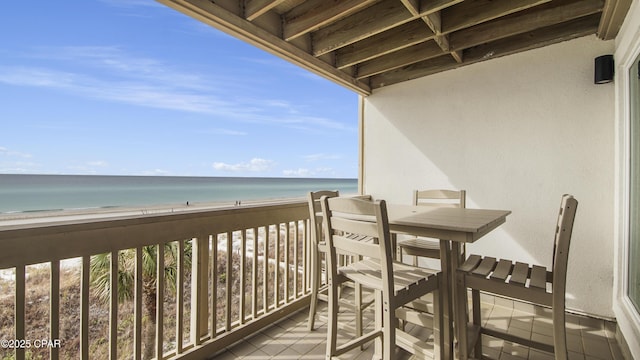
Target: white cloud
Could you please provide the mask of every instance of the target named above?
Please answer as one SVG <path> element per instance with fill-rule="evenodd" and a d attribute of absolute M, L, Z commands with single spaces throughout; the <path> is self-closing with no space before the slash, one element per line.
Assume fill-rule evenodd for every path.
<path fill-rule="evenodd" d="M 11 150 L 5 147 L 0 147 L 0 156 L 12 157 L 25 158 L 32 158 L 32 155 L 27 153 L 20 152 Z"/>
<path fill-rule="evenodd" d="M 295 177 L 309 177 L 314 175 L 311 170 L 304 168 L 297 168 L 299 169 L 291 170 L 284 170 L 283 173 L 284 176 Z"/>
<path fill-rule="evenodd" d="M 275 165 L 274 161 L 265 159 L 257 158 L 253 158 L 248 162 L 244 162 L 233 164 L 229 164 L 221 162 L 215 162 L 212 167 L 216 170 L 224 171 L 237 172 L 262 172 L 266 171 L 270 169 Z"/>
<path fill-rule="evenodd" d="M 104 161 L 98 160 L 96 161 L 91 161 L 87 162 L 87 165 L 93 167 L 107 167 L 108 165 L 108 163 Z"/>
<path fill-rule="evenodd" d="M 164 61 L 130 53 L 117 46 L 67 46 L 40 48 L 25 57 L 38 60 L 47 65 L 27 66 L 18 63 L 11 65 L 0 65 L 0 82 L 9 85 L 52 89 L 77 96 L 154 108 L 211 115 L 220 120 L 273 125 L 303 131 L 357 131 L 356 127 L 327 118 L 309 114 L 304 111 L 304 105 L 293 104 L 289 101 L 277 98 L 261 99 L 251 95 L 239 96 L 234 94 L 250 94 L 255 90 L 258 79 L 254 76 L 243 77 L 232 71 L 220 71 L 213 74 L 184 69 L 184 65 L 175 66 Z"/>
<path fill-rule="evenodd" d="M 158 3 L 153 0 L 99 0 L 108 5 L 116 7 L 124 7 L 128 8 L 141 6 L 144 7 L 162 7 L 162 5 Z"/>
<path fill-rule="evenodd" d="M 283 170 L 283 176 L 294 177 L 323 177 L 321 176 L 331 177 L 336 175 L 334 169 L 326 167 L 322 168 L 317 168 L 313 169 L 303 168 Z"/>
<path fill-rule="evenodd" d="M 331 154 L 320 153 L 316 154 L 312 154 L 304 156 L 303 157 L 307 162 L 311 162 L 323 160 L 336 160 L 342 158 L 342 156 L 335 154 Z"/>
<path fill-rule="evenodd" d="M 201 131 L 201 133 L 210 134 L 222 135 L 235 136 L 245 136 L 249 134 L 246 132 L 229 129 L 215 128 L 217 129 L 212 129 Z"/>

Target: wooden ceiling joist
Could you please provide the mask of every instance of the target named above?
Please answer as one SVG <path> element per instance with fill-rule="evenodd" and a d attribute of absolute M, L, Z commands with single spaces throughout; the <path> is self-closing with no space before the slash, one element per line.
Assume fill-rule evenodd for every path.
<path fill-rule="evenodd" d="M 247 20 L 252 21 L 271 10 L 282 3 L 287 0 L 249 0 L 245 2 L 245 6 L 244 15 Z"/>
<path fill-rule="evenodd" d="M 305 2 L 291 10 L 283 16 L 284 20 L 283 37 L 287 42 L 295 38 L 341 19 L 362 9 L 374 3 L 376 0 L 311 0 Z"/>
<path fill-rule="evenodd" d="M 536 12 L 526 12 L 516 14 L 499 19 L 491 23 L 485 23 L 478 25 L 456 32 L 451 35 L 451 50 L 457 50 L 469 48 L 474 46 L 541 28 L 550 26 L 597 13 L 602 10 L 602 0 L 583 0 L 558 6 L 551 6 L 544 10 Z"/>
<path fill-rule="evenodd" d="M 393 29 L 368 38 L 347 47 L 342 48 L 336 51 L 336 67 L 341 69 L 350 66 L 358 64 L 368 60 L 394 52 L 418 43 L 424 42 L 434 38 L 434 33 L 423 24 L 420 20 L 416 20 Z"/>
<path fill-rule="evenodd" d="M 366 96 L 374 89 L 502 56 L 594 33 L 603 40 L 615 38 L 633 0 L 293 0 L 156 0 L 162 3 L 357 92 Z"/>

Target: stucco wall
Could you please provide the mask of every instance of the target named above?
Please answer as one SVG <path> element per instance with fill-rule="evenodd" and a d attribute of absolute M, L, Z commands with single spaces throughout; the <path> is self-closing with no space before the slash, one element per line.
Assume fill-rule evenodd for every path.
<path fill-rule="evenodd" d="M 616 39 L 616 51 L 614 55 L 616 63 L 616 106 L 617 141 L 616 148 L 617 202 L 615 206 L 616 214 L 616 238 L 617 242 L 616 253 L 613 309 L 617 319 L 620 330 L 618 334 L 623 336 L 633 358 L 640 358 L 640 316 L 628 296 L 627 283 L 628 279 L 627 272 L 629 261 L 637 261 L 637 259 L 628 259 L 629 225 L 628 216 L 629 190 L 629 173 L 630 105 L 629 96 L 630 78 L 629 69 L 636 60 L 640 52 L 640 4 L 634 0 Z"/>
<path fill-rule="evenodd" d="M 553 233 L 561 194 L 571 193 L 580 201 L 571 250 L 568 280 L 567 304 L 570 309 L 606 317 L 613 317 L 612 305 L 614 230 L 613 208 L 614 200 L 614 84 L 593 85 L 593 63 L 596 56 L 613 53 L 615 43 L 599 41 L 595 36 L 590 36 L 449 71 L 380 89 L 364 99 L 363 132 L 363 168 L 364 192 L 391 202 L 410 203 L 412 190 L 418 188 L 442 188 L 467 189 L 467 207 L 506 209 L 514 211 L 503 226 L 470 247 L 470 252 L 551 266 Z"/>

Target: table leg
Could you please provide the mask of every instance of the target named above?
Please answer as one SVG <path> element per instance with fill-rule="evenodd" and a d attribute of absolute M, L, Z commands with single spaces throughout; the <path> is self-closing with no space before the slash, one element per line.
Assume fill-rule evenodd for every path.
<path fill-rule="evenodd" d="M 453 359 L 453 333 L 452 322 L 453 318 L 452 307 L 453 302 L 451 301 L 452 297 L 451 286 L 452 282 L 451 265 L 451 250 L 450 241 L 446 240 L 440 240 L 440 250 L 441 270 L 443 279 L 442 283 L 442 289 L 440 290 L 442 301 L 442 309 L 443 325 L 441 331 L 441 335 L 443 339 L 444 346 L 441 352 L 443 359 Z"/>
<path fill-rule="evenodd" d="M 458 353 L 459 359 L 464 360 L 468 359 L 468 351 L 467 336 L 466 329 L 467 331 L 468 307 L 468 302 L 466 288 L 463 284 L 457 282 L 457 276 L 456 271 L 459 266 L 464 260 L 461 249 L 462 245 L 457 242 L 452 242 L 452 249 L 453 247 L 451 264 L 452 266 L 452 279 L 454 312 L 456 335 L 458 342 Z"/>

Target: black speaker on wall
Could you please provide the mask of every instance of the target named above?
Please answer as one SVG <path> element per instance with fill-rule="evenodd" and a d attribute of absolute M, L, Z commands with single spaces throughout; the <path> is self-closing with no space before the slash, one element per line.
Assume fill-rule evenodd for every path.
<path fill-rule="evenodd" d="M 614 62 L 613 55 L 604 55 L 595 58 L 595 62 L 594 81 L 595 84 L 601 84 L 608 83 L 613 81 L 614 75 Z"/>

